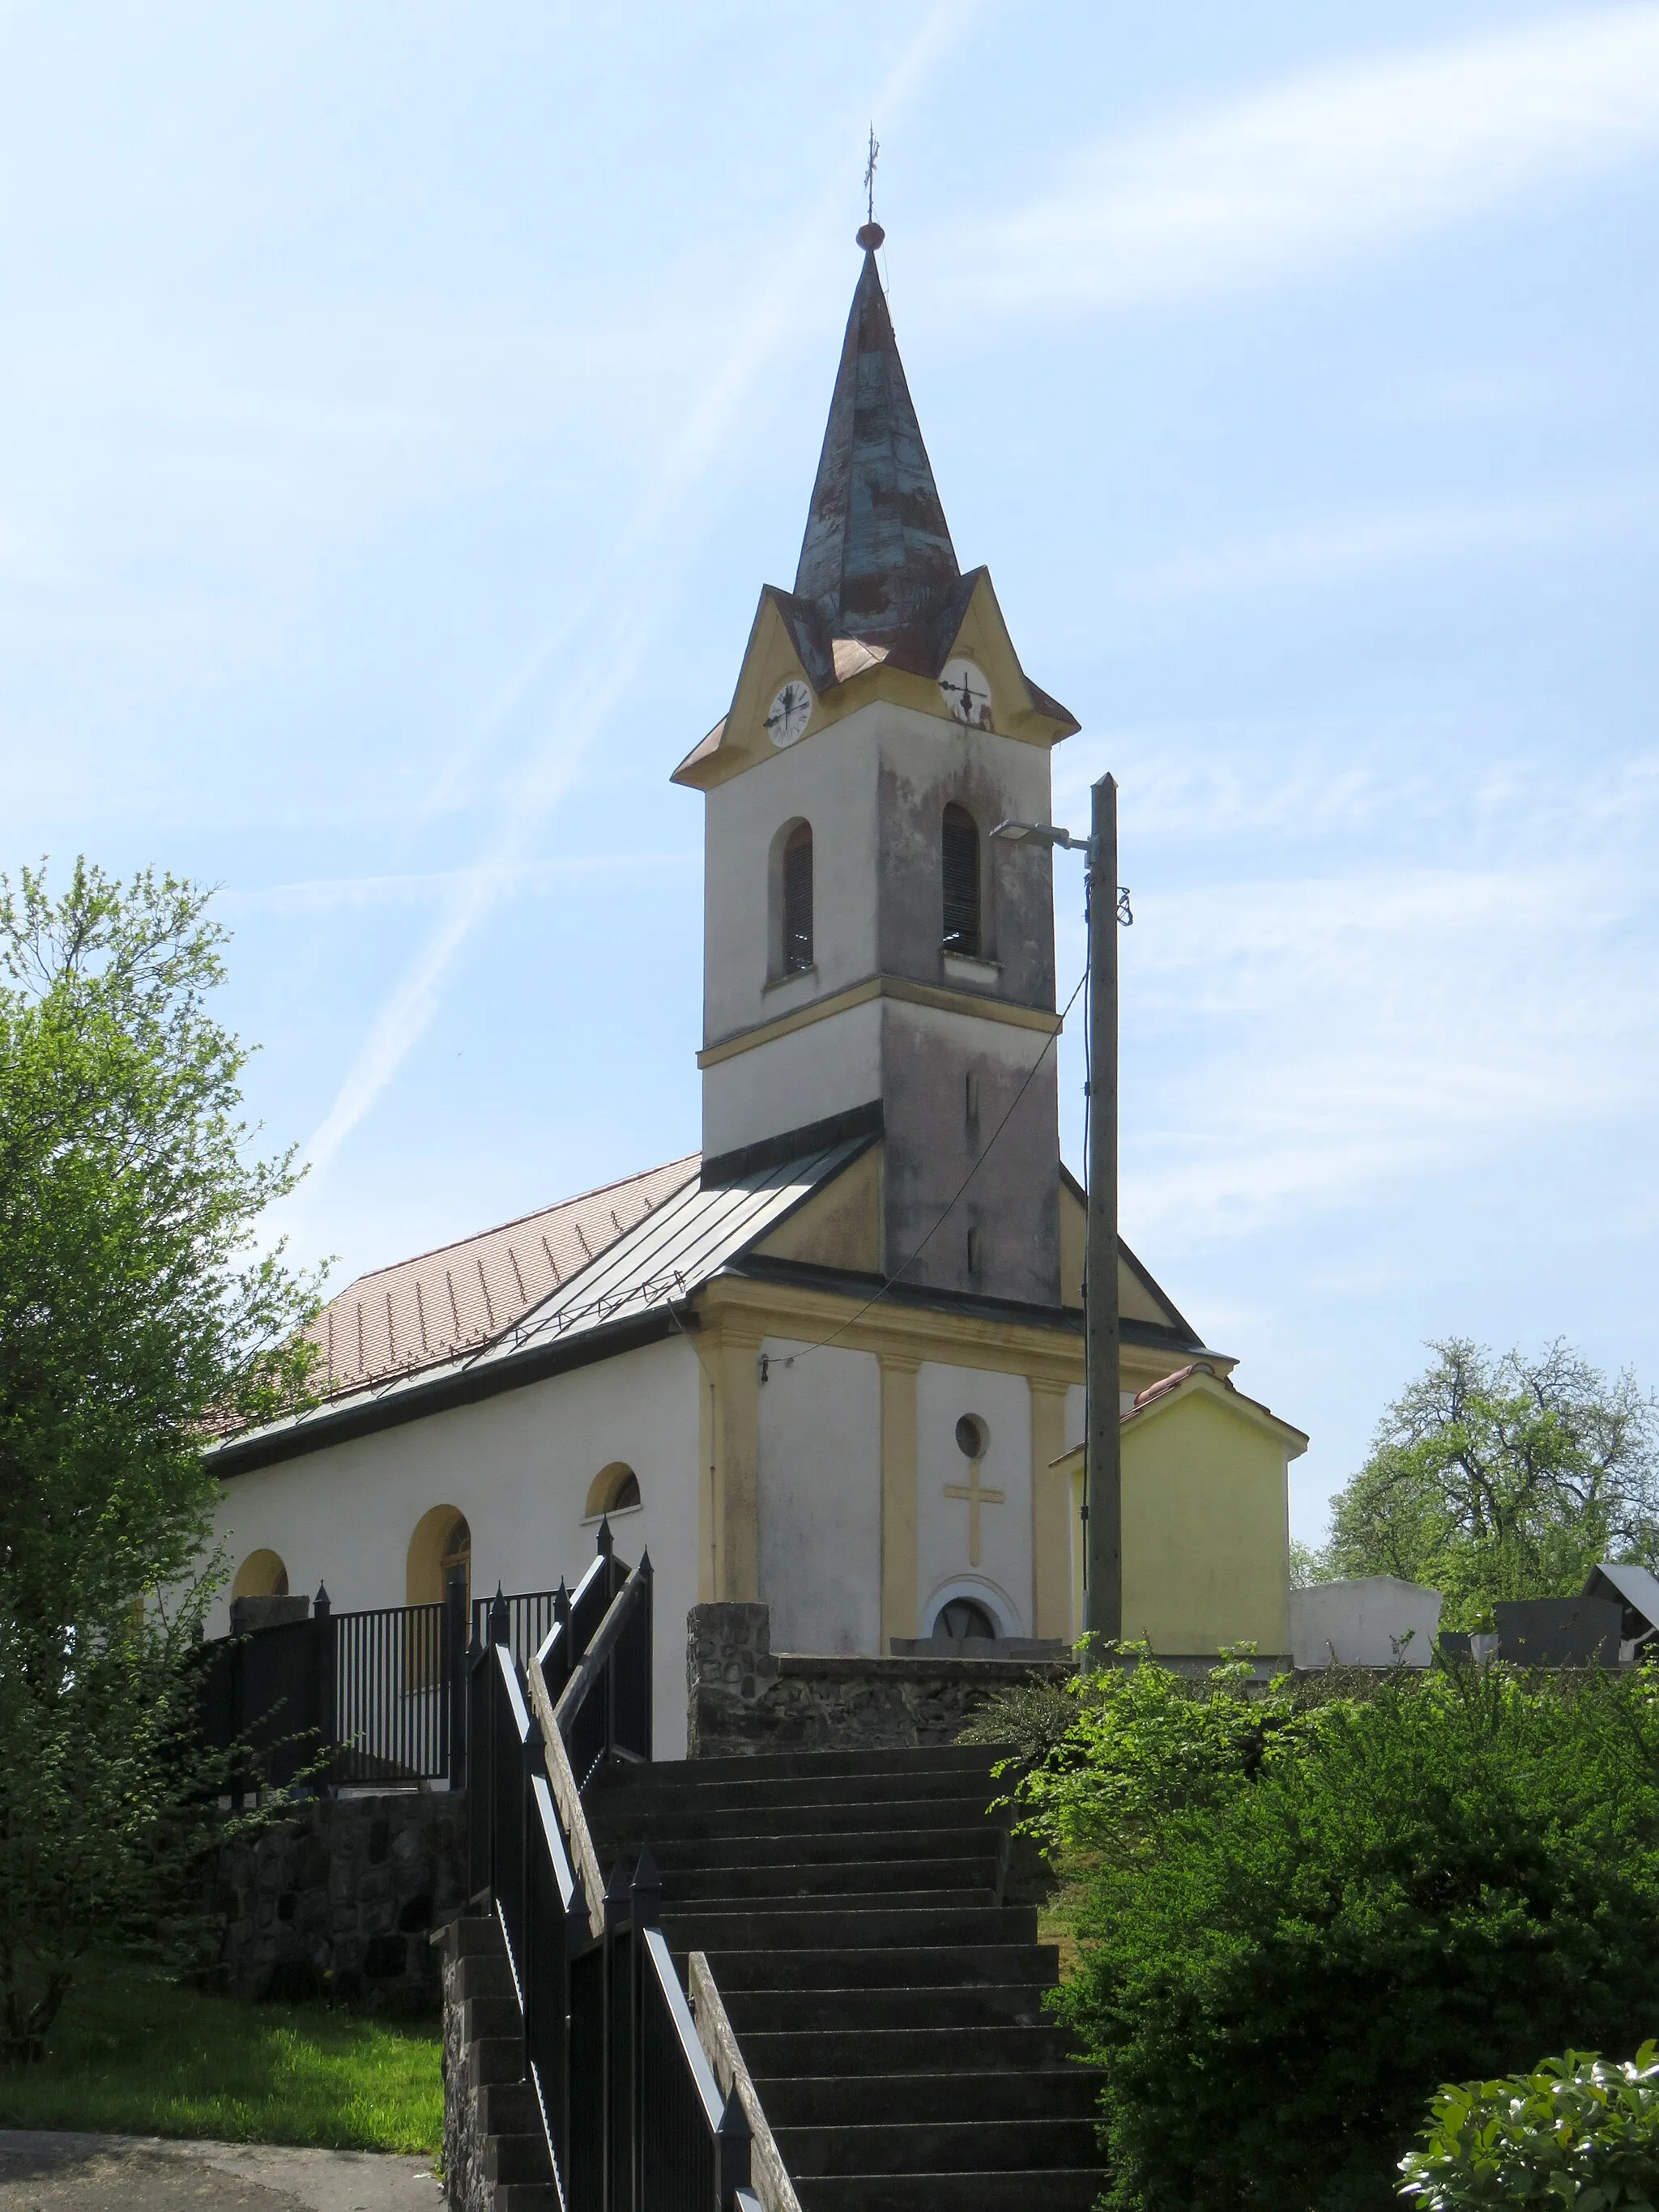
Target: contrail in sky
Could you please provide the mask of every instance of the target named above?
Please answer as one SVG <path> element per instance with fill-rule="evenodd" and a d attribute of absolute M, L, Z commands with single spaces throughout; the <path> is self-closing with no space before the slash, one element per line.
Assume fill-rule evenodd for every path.
<path fill-rule="evenodd" d="M 434 928 L 381 1005 L 325 1118 L 302 1152 L 315 1170 L 325 1167 L 378 1099 L 433 1020 L 459 952 L 495 908 L 532 853 L 550 815 L 567 793 L 593 739 L 632 681 L 651 641 L 641 623 L 637 566 L 645 551 L 659 546 L 724 448 L 734 418 L 795 321 L 787 308 L 846 191 L 838 179 L 775 257 L 714 378 L 692 397 L 689 417 L 643 499 L 578 605 L 537 651 L 497 714 L 509 713 L 531 694 L 562 649 L 577 636 L 586 641 L 575 666 L 547 708 L 548 739 L 533 751 L 514 780 L 495 836 L 477 863 L 460 876 Z M 985 0 L 939 0 L 873 96 L 874 110 L 883 118 L 894 118 L 981 10 Z"/>

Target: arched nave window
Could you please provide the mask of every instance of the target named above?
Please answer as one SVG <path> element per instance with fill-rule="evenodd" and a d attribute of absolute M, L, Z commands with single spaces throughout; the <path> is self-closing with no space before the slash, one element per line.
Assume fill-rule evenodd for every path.
<path fill-rule="evenodd" d="M 261 1548 L 252 1552 L 241 1563 L 233 1582 L 231 1595 L 233 1599 L 252 1596 L 286 1596 L 289 1592 L 288 1572 L 283 1558 L 271 1549 Z"/>
<path fill-rule="evenodd" d="M 586 1516 L 590 1519 L 639 1507 L 642 1502 L 637 1474 L 627 1464 L 617 1461 L 605 1467 L 590 1485 L 586 1508 Z"/>

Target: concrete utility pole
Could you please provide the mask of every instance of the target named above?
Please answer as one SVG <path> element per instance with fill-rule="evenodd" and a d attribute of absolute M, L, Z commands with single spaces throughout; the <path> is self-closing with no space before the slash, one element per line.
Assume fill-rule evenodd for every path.
<path fill-rule="evenodd" d="M 992 835 L 1011 842 L 1035 842 L 1053 849 L 1082 850 L 1086 858 L 1086 923 L 1089 951 L 1088 1204 L 1085 1273 L 1085 1370 L 1088 1400 L 1084 1514 L 1084 1626 L 1100 1644 L 1121 1638 L 1121 1334 L 1118 1291 L 1118 927 L 1133 921 L 1128 892 L 1119 885 L 1115 781 L 1109 773 L 1092 787 L 1091 834 L 1085 840 L 1058 826 L 1010 819 L 996 825 Z"/>
<path fill-rule="evenodd" d="M 1101 1643 L 1120 1639 L 1122 1632 L 1121 1541 L 1121 1343 L 1118 1286 L 1118 931 L 1120 917 L 1115 781 L 1109 773 L 1093 786 L 1087 877 L 1087 926 L 1090 966 L 1089 1020 L 1088 1200 L 1085 1292 L 1085 1361 L 1088 1399 L 1085 1495 L 1085 1628 Z"/>

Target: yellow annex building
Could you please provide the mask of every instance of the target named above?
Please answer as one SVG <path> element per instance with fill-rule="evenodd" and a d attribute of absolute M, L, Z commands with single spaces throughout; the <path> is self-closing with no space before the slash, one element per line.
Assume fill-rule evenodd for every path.
<path fill-rule="evenodd" d="M 630 1557 L 649 1545 L 664 1626 L 710 1598 L 765 1601 L 775 1650 L 876 1654 L 913 1638 L 1073 1639 L 1081 1626 L 1084 1197 L 1059 1157 L 1052 874 L 1047 848 L 991 839 L 999 821 L 1050 819 L 1050 750 L 1079 726 L 1022 667 L 986 569 L 960 570 L 907 386 L 869 228 L 793 590 L 763 588 L 727 713 L 672 772 L 705 809 L 702 1145 L 682 1159 L 359 1279 L 317 1323 L 324 1393 L 307 1413 L 218 1445 L 222 1531 L 244 1594 L 327 1586 L 337 1607 L 434 1600 L 457 1581 L 531 1590 L 580 1571 L 602 1512 Z M 1186 1656 L 1247 1639 L 1267 1655 L 1287 1651 L 1286 1466 L 1307 1439 L 1233 1387 L 1230 1372 L 1127 1246 L 1121 1249 L 1124 1633 Z M 684 1709 L 676 1637 L 659 1636 L 660 1751 L 672 1756 Z"/>

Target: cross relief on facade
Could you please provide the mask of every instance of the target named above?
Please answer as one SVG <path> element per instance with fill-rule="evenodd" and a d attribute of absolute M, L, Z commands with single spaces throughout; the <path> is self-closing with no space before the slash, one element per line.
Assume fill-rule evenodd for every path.
<path fill-rule="evenodd" d="M 978 1567 L 981 1558 L 981 1506 L 1006 1502 L 1006 1492 L 1001 1489 L 982 1486 L 981 1476 L 981 1461 L 975 1459 L 969 1462 L 968 1483 L 945 1483 L 943 1494 L 949 1499 L 966 1501 L 969 1507 L 969 1559 L 970 1565 Z"/>

